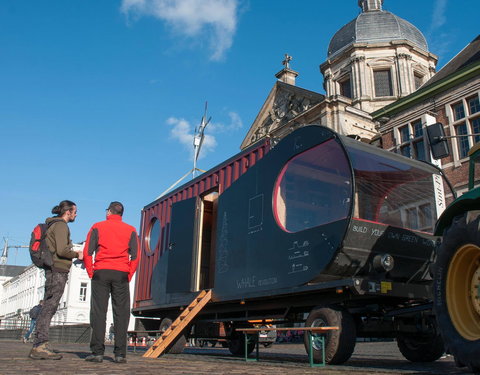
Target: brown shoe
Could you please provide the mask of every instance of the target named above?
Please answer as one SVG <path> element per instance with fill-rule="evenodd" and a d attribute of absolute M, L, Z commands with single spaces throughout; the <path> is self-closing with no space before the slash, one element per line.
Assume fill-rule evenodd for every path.
<path fill-rule="evenodd" d="M 127 363 L 127 359 L 125 357 L 121 356 L 115 356 L 114 361 L 116 363 Z"/>
<path fill-rule="evenodd" d="M 29 355 L 30 358 L 35 359 L 43 359 L 58 360 L 62 359 L 62 355 L 54 352 L 48 347 L 48 343 L 46 342 L 45 342 L 36 347 L 33 347 Z"/>

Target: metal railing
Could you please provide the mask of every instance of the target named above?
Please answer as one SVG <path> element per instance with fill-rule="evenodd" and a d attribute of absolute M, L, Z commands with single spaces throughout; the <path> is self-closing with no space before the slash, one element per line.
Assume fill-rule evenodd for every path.
<path fill-rule="evenodd" d="M 49 332 L 49 341 L 61 343 L 87 343 L 90 341 L 91 331 L 90 325 L 85 323 L 81 324 L 73 322 L 63 322 L 61 323 L 55 323 L 51 324 Z M 30 326 L 30 319 L 9 318 L 0 320 L 0 340 L 5 339 L 21 340 Z"/>

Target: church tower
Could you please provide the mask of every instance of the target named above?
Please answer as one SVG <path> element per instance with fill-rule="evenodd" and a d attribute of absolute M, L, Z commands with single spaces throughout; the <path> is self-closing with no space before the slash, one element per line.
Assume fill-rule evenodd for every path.
<path fill-rule="evenodd" d="M 324 77 L 324 87 L 326 91 L 326 97 L 334 100 L 339 97 L 351 99 L 351 106 L 369 113 L 375 111 L 416 90 L 434 74 L 437 61 L 437 56 L 429 52 L 425 37 L 417 28 L 405 20 L 383 9 L 384 0 L 358 0 L 361 12 L 358 16 L 335 33 L 329 44 L 327 61 L 320 65 L 320 69 Z"/>
<path fill-rule="evenodd" d="M 375 111 L 415 91 L 434 75 L 438 58 L 429 52 L 425 37 L 417 28 L 405 20 L 383 9 L 384 0 L 357 0 L 361 11 L 359 15 L 336 32 L 329 43 L 327 61 L 320 65 L 320 70 L 324 77 L 325 96 L 296 86 L 297 72 L 291 69 L 289 65 L 292 58 L 287 54 L 283 62 L 284 68 L 276 74 L 277 80 L 241 145 L 242 150 L 266 137 L 276 142 L 298 127 L 313 124 L 318 124 L 326 126 L 341 134 L 369 143 L 379 137 L 378 126 L 370 114 Z"/>

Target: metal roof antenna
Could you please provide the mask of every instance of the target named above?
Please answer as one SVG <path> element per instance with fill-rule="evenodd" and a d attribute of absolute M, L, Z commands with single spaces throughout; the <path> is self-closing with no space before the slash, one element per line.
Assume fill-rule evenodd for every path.
<path fill-rule="evenodd" d="M 205 107 L 204 114 L 201 119 L 200 124 L 196 127 L 193 140 L 194 154 L 194 163 L 193 168 L 157 197 L 156 200 L 159 199 L 169 192 L 174 188 L 188 176 L 192 173 L 192 178 L 195 178 L 196 172 L 205 172 L 204 170 L 197 168 L 197 161 L 200 153 L 204 138 L 204 131 L 206 127 L 209 123 L 212 117 L 207 118 L 207 114 L 208 102 L 205 102 Z"/>
<path fill-rule="evenodd" d="M 211 115 L 206 121 L 207 116 L 208 102 L 205 102 L 205 107 L 204 114 L 201 119 L 199 126 L 195 128 L 195 132 L 193 141 L 194 153 L 194 163 L 192 172 L 192 176 L 194 179 L 197 171 L 202 171 L 197 168 L 197 162 L 200 152 L 204 139 L 204 131 L 206 127 L 209 123 L 211 119 Z"/>

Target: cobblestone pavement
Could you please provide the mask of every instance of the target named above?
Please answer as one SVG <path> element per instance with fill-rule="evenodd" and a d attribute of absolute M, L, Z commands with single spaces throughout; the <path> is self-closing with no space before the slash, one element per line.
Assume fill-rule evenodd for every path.
<path fill-rule="evenodd" d="M 198 375 L 227 374 L 233 375 L 244 374 L 264 374 L 269 375 L 286 374 L 290 375 L 303 374 L 319 374 L 326 375 L 355 374 L 396 375 L 400 374 L 421 375 L 465 374 L 460 369 L 456 368 L 451 357 L 444 358 L 434 363 L 424 364 L 414 364 L 403 359 L 394 342 L 358 343 L 352 358 L 343 366 L 328 366 L 324 368 L 310 368 L 306 354 L 302 344 L 277 344 L 268 349 L 260 348 L 260 362 L 245 362 L 243 358 L 230 357 L 228 350 L 220 348 L 186 348 L 184 354 L 176 355 L 168 354 L 156 359 L 142 358 L 143 350 L 129 351 L 126 364 L 117 364 L 113 362 L 112 347 L 107 345 L 106 355 L 103 363 L 90 363 L 83 360 L 89 353 L 87 344 L 52 344 L 54 348 L 65 357 L 59 361 L 32 360 L 27 357 L 32 345 L 18 341 L 2 340 L 0 346 L 2 357 L 0 364 L 0 374 L 50 374 L 103 374 L 107 375 L 126 374 L 158 375 L 192 374 Z"/>

